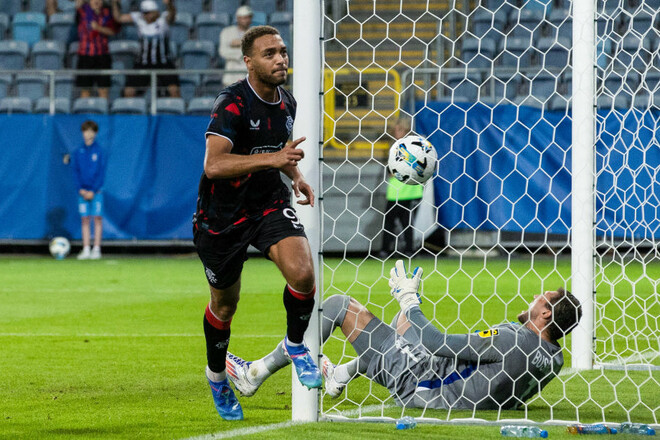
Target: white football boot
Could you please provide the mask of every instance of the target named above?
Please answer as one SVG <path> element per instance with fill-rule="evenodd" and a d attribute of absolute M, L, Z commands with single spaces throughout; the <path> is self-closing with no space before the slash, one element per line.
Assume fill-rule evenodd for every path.
<path fill-rule="evenodd" d="M 327 394 L 333 399 L 339 397 L 342 393 L 346 385 L 339 382 L 335 380 L 334 374 L 335 366 L 330 360 L 327 356 L 323 355 L 321 361 L 321 371 L 323 376 L 325 380 L 325 389 Z"/>
<path fill-rule="evenodd" d="M 226 362 L 226 368 L 227 376 L 242 396 L 250 397 L 255 394 L 262 382 L 255 384 L 249 380 L 249 369 L 252 362 L 245 361 L 245 360 L 228 352 L 227 351 Z"/>

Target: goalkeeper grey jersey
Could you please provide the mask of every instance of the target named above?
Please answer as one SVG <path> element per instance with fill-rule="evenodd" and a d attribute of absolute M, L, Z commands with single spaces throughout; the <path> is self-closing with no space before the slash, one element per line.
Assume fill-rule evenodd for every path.
<path fill-rule="evenodd" d="M 369 364 L 367 375 L 388 388 L 398 404 L 408 407 L 470 409 L 514 409 L 542 389 L 563 367 L 563 356 L 560 347 L 543 340 L 536 334 L 524 326 L 511 323 L 502 324 L 487 330 L 470 334 L 448 335 L 441 332 L 426 319 L 419 308 L 413 308 L 408 316 L 413 326 L 404 337 L 394 335 L 381 345 L 381 356 L 375 356 Z"/>

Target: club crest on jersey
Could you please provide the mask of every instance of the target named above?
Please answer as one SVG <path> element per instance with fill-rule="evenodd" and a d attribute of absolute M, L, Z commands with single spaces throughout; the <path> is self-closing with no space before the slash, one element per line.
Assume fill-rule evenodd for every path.
<path fill-rule="evenodd" d="M 260 128 L 260 119 L 254 121 L 250 119 L 250 129 L 253 130 L 259 130 Z"/>
<path fill-rule="evenodd" d="M 492 337 L 497 335 L 500 332 L 496 329 L 487 329 L 489 330 L 484 330 L 480 331 L 477 333 L 479 337 L 484 338 Z"/>
<path fill-rule="evenodd" d="M 96 161 L 98 160 L 98 156 L 95 152 L 91 157 L 92 161 Z"/>
<path fill-rule="evenodd" d="M 287 116 L 286 123 L 286 127 L 288 135 L 291 135 L 293 127 L 294 120 L 293 119 L 291 116 Z"/>

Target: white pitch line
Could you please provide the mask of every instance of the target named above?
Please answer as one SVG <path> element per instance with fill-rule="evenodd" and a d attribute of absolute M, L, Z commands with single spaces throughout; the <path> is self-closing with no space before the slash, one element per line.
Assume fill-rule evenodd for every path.
<path fill-rule="evenodd" d="M 265 425 L 250 427 L 236 429 L 228 431 L 222 431 L 215 433 L 192 437 L 185 439 L 186 440 L 211 440 L 231 438 L 254 434 L 274 430 L 291 427 L 292 426 L 305 424 L 310 422 L 287 421 L 269 425 Z"/>

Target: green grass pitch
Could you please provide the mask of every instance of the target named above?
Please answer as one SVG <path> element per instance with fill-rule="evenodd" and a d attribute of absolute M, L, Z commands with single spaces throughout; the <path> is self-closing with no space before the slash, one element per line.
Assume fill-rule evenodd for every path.
<path fill-rule="evenodd" d="M 109 257 L 99 261 L 54 260 L 44 257 L 22 257 L 0 256 L 0 439 L 178 439 L 222 433 L 239 438 L 388 438 L 500 438 L 497 426 L 420 425 L 413 431 L 396 431 L 391 423 L 343 423 L 327 422 L 289 426 L 291 411 L 290 367 L 266 381 L 255 397 L 241 399 L 246 417 L 244 422 L 223 423 L 215 413 L 203 372 L 205 361 L 202 316 L 209 297 L 200 262 L 194 256 L 141 258 Z M 570 259 L 536 261 L 532 271 L 530 259 L 490 260 L 485 267 L 482 260 L 441 259 L 434 274 L 434 260 L 419 260 L 425 271 L 425 311 L 436 316 L 439 324 L 453 331 L 470 330 L 511 319 L 540 288 L 552 288 L 562 284 L 569 273 Z M 602 420 L 604 415 L 625 421 L 629 413 L 635 421 L 652 422 L 660 417 L 660 378 L 657 373 L 592 371 L 555 380 L 523 411 L 501 413 L 500 417 L 536 420 L 581 418 L 585 421 Z M 269 352 L 284 335 L 285 315 L 281 300 L 283 281 L 273 263 L 254 257 L 246 263 L 240 306 L 232 325 L 231 350 L 246 358 L 257 358 Z M 389 272 L 392 262 L 326 259 L 323 274 L 326 293 L 349 293 L 370 306 L 378 316 L 390 320 L 395 310 L 382 275 Z M 341 400 L 321 402 L 329 413 L 355 410 L 355 401 L 367 406 L 386 400 L 385 416 L 401 415 L 382 388 L 364 379 L 356 380 Z M 344 348 L 340 337 L 329 342 L 327 350 L 336 361 Z M 491 301 L 486 295 L 495 288 L 500 292 L 529 291 L 529 295 L 502 294 L 505 301 Z M 498 412 L 456 413 L 451 417 L 476 417 L 495 421 Z M 550 438 L 570 438 L 561 426 L 549 426 Z M 647 264 L 646 273 L 651 279 L 660 279 L 660 267 Z M 471 322 L 454 322 L 448 318 L 460 310 L 461 316 L 475 316 Z M 625 406 L 641 395 L 646 405 L 638 405 L 628 413 Z M 446 419 L 446 411 L 427 411 L 423 416 Z M 486 313 L 481 314 L 481 301 L 487 304 Z M 641 273 L 641 266 L 626 269 Z"/>

